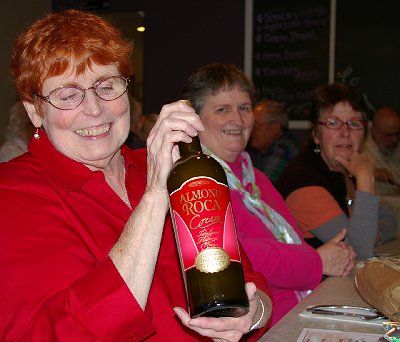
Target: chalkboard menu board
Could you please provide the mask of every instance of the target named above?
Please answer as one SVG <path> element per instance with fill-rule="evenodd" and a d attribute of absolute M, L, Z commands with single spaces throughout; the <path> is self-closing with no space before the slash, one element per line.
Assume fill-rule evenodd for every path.
<path fill-rule="evenodd" d="M 253 44 L 252 67 L 252 79 L 256 87 L 258 97 L 271 99 L 281 102 L 286 105 L 291 120 L 303 120 L 308 119 L 308 110 L 312 92 L 317 85 L 328 82 L 329 74 L 329 34 L 330 0 L 253 0 Z"/>
<path fill-rule="evenodd" d="M 337 2 L 336 39 L 336 47 L 335 68 L 336 80 L 359 87 L 363 92 L 369 108 L 368 116 L 372 116 L 375 109 L 384 106 L 391 106 L 400 111 L 400 35 L 399 4 L 398 0 L 385 0 L 378 2 L 374 1 L 356 0 L 347 1 L 341 0 Z"/>

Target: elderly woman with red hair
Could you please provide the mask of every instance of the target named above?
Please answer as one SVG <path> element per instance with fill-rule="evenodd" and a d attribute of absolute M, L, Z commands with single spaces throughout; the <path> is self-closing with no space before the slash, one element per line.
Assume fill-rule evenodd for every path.
<path fill-rule="evenodd" d="M 247 314 L 239 318 L 229 317 L 220 318 L 200 317 L 192 320 L 186 310 L 186 297 L 168 211 L 168 196 L 166 180 L 174 160 L 179 157 L 176 142 L 188 142 L 204 128 L 194 110 L 180 101 L 163 106 L 158 120 L 147 141 L 147 150 L 131 150 L 124 143 L 128 135 L 130 123 L 127 89 L 131 72 L 130 61 L 132 46 L 121 38 L 119 31 L 102 18 L 92 14 L 72 10 L 49 15 L 35 23 L 15 41 L 12 59 L 12 71 L 21 99 L 36 130 L 24 155 L 0 166 L 0 208 L 2 223 L 0 234 L 0 308 L 0 339 L 10 341 L 129 341 L 133 340 L 164 341 L 171 339 L 182 341 L 216 340 L 237 341 L 256 323 L 259 328 L 266 325 L 271 311 L 269 298 L 261 291 L 269 291 L 261 275 L 253 273 L 244 253 L 243 260 L 250 309 Z M 264 329 L 259 329 L 245 337 L 255 340 L 263 333 Z"/>

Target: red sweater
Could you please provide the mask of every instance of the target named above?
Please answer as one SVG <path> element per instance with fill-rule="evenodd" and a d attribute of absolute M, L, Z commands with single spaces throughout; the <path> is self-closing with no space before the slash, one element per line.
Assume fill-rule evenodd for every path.
<path fill-rule="evenodd" d="M 176 306 L 187 307 L 183 283 L 171 223 L 167 217 L 157 264 L 145 312 L 141 309 L 108 256 L 109 251 L 118 239 L 132 211 L 108 186 L 101 171 L 93 172 L 83 165 L 67 158 L 54 149 L 43 132 L 39 140 L 32 140 L 27 153 L 10 162 L 0 164 L 0 208 L 2 224 L 0 231 L 0 340 L 5 341 L 129 341 L 137 340 L 156 341 L 190 341 L 209 340 L 182 326 L 172 309 Z M 122 152 L 126 162 L 127 174 L 127 190 L 132 206 L 136 207 L 144 191 L 146 182 L 146 150 L 132 150 L 123 146 Z M 246 256 L 241 253 L 247 281 L 254 281 L 259 289 L 270 294 L 263 277 L 251 270 Z M 253 340 L 257 339 L 264 331 L 262 329 L 251 336 Z"/>

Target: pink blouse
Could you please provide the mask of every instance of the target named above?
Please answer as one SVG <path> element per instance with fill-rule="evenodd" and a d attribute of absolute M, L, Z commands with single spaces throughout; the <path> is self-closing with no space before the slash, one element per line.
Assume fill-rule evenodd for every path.
<path fill-rule="evenodd" d="M 239 192 L 231 189 L 231 197 L 234 215 L 238 233 L 238 237 L 255 270 L 261 272 L 269 284 L 272 291 L 274 308 L 270 324 L 273 325 L 300 301 L 299 291 L 312 290 L 320 283 L 322 276 L 322 261 L 317 251 L 303 241 L 302 234 L 281 196 L 266 176 L 259 169 L 254 169 L 256 182 L 261 192 L 262 199 L 285 218 L 292 225 L 304 243 L 300 244 L 286 244 L 278 241 L 270 231 L 255 215 L 248 211 L 242 201 Z M 237 178 L 242 179 L 242 169 L 239 161 L 228 164 Z"/>

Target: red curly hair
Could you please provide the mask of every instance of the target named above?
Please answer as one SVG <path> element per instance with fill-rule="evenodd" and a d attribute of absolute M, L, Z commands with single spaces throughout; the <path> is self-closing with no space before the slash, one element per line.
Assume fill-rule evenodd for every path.
<path fill-rule="evenodd" d="M 44 81 L 49 78 L 63 74 L 71 66 L 77 75 L 84 73 L 92 64 L 107 65 L 115 63 L 121 75 L 128 77 L 131 75 L 131 63 L 130 59 L 133 47 L 132 43 L 126 41 L 122 38 L 119 30 L 106 20 L 96 15 L 86 12 L 75 10 L 68 10 L 63 12 L 50 14 L 34 23 L 16 39 L 13 48 L 11 64 L 11 73 L 14 79 L 22 101 L 35 103 L 34 93 L 41 93 Z"/>

